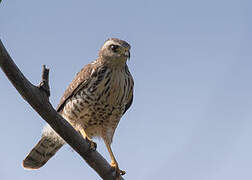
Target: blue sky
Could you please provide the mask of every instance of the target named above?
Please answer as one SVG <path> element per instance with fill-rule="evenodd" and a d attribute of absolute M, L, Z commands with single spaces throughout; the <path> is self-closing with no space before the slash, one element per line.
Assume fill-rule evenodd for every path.
<path fill-rule="evenodd" d="M 132 45 L 131 53 L 132 57 L 128 64 L 135 81 L 135 97 L 133 105 L 122 119 L 116 132 L 112 147 L 122 169 L 128 171 L 124 179 L 149 180 L 158 179 L 181 180 L 223 180 L 252 179 L 252 141 L 252 85 L 251 81 L 252 73 L 252 22 L 251 1 L 218 0 L 206 1 L 194 0 L 162 1 L 138 0 L 120 1 L 116 0 L 108 1 L 71 1 L 61 0 L 49 1 L 15 0 L 9 1 L 3 0 L 0 6 L 0 37 L 15 62 L 31 82 L 38 84 L 40 80 L 42 65 L 46 64 L 50 69 L 51 102 L 56 107 L 59 100 L 67 86 L 81 67 L 95 59 L 99 49 L 108 37 L 117 37 L 127 41 Z M 21 166 L 22 160 L 33 146 L 39 139 L 41 130 L 45 123 L 39 116 L 21 97 L 7 79 L 4 74 L 0 72 L 0 100 L 1 124 L 0 139 L 1 143 L 0 154 L 0 179 L 6 180 L 21 179 L 29 180 L 35 179 L 40 180 L 57 178 L 63 180 L 72 178 L 76 180 L 89 179 L 99 179 L 92 169 L 67 145 L 60 150 L 44 167 L 36 171 L 25 171 Z M 103 143 L 98 141 L 98 151 L 109 160 L 109 156 Z"/>

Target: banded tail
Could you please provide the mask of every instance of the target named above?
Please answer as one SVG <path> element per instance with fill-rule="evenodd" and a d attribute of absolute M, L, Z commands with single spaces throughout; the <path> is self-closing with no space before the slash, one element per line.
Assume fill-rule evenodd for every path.
<path fill-rule="evenodd" d="M 40 140 L 30 152 L 27 156 L 23 161 L 23 167 L 27 169 L 37 169 L 41 167 L 64 145 L 64 140 L 59 137 L 54 131 L 53 132 L 49 126 L 49 131 L 46 130 L 48 130 L 48 126 L 43 130 L 45 130 Z"/>

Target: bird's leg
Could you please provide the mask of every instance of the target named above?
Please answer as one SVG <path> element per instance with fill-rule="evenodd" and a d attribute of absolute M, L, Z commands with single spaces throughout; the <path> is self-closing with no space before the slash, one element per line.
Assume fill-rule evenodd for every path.
<path fill-rule="evenodd" d="M 109 144 L 106 140 L 104 141 L 110 155 L 111 159 L 111 165 L 110 163 L 111 167 L 113 167 L 116 171 L 116 176 L 118 179 L 119 175 L 124 175 L 126 172 L 122 170 L 120 170 L 117 162 L 111 148 L 110 143 Z"/>
<path fill-rule="evenodd" d="M 97 144 L 90 139 L 87 135 L 83 129 L 80 129 L 79 131 L 83 137 L 87 142 L 89 145 L 90 150 L 95 151 L 97 147 Z"/>

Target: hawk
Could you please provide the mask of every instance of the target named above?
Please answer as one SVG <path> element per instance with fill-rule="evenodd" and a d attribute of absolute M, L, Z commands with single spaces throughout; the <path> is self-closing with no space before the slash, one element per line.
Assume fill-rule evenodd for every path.
<path fill-rule="evenodd" d="M 126 61 L 130 58 L 130 45 L 125 41 L 115 38 L 109 38 L 104 44 L 99 51 L 99 55 L 97 59 L 91 63 L 86 65 L 76 76 L 66 90 L 56 110 L 63 117 L 89 142 L 92 149 L 96 149 L 96 145 L 92 140 L 93 137 L 98 137 L 103 139 L 111 158 L 111 166 L 116 169 L 117 174 L 125 175 L 125 172 L 119 169 L 119 167 L 111 148 L 111 145 L 116 128 L 121 118 L 131 105 L 133 100 L 133 89 L 134 83 L 133 78 L 129 71 Z M 42 136 L 40 140 L 23 161 L 23 167 L 29 169 L 37 169 L 43 166 L 65 143 L 63 139 L 48 125 L 43 130 Z"/>

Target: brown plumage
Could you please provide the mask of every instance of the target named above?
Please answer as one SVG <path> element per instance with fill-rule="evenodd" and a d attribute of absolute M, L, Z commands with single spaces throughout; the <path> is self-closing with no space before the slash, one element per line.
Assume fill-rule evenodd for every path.
<path fill-rule="evenodd" d="M 107 40 L 100 50 L 98 59 L 84 67 L 76 76 L 65 92 L 58 105 L 57 110 L 67 121 L 71 123 L 74 128 L 82 134 L 82 136 L 94 144 L 91 140 L 94 137 L 99 137 L 103 139 L 111 157 L 111 166 L 115 167 L 118 173 L 124 174 L 124 171 L 119 170 L 118 164 L 111 149 L 111 144 L 115 130 L 122 116 L 128 109 L 131 105 L 133 100 L 133 79 L 128 69 L 126 62 L 130 55 L 130 45 L 126 42 L 119 39 L 112 38 Z M 44 130 L 41 140 L 32 150 L 23 162 L 24 168 L 37 169 L 44 165 L 60 148 L 65 142 L 48 126 Z"/>

